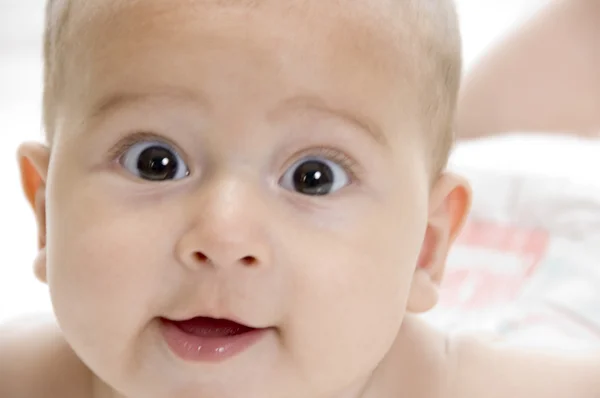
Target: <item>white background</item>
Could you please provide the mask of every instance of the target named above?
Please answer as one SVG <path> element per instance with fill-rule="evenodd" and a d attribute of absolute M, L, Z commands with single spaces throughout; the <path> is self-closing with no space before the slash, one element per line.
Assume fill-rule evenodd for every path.
<path fill-rule="evenodd" d="M 41 63 L 40 58 L 44 0 L 0 0 L 0 302 L 0 322 L 26 313 L 51 310 L 46 288 L 35 280 L 31 268 L 35 253 L 37 240 L 34 218 L 22 196 L 15 154 L 18 145 L 23 141 L 41 139 Z M 528 16 L 547 0 L 457 0 L 463 32 L 465 65 L 467 70 L 478 56 L 495 40 L 502 36 L 510 27 Z"/>

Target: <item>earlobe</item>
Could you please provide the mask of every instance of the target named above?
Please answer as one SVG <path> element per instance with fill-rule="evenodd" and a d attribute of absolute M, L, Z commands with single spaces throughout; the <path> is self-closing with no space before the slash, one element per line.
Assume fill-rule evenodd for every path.
<path fill-rule="evenodd" d="M 417 268 L 413 276 L 410 294 L 408 300 L 407 307 L 407 311 L 415 314 L 427 312 L 433 308 L 437 303 L 439 299 L 439 284 L 433 279 L 428 270 Z"/>
<path fill-rule="evenodd" d="M 46 183 L 50 157 L 50 152 L 48 148 L 38 143 L 28 143 L 21 145 L 18 151 L 18 158 L 21 174 L 22 187 L 26 198 L 35 214 L 38 230 L 38 254 L 34 263 L 34 271 L 37 278 L 42 282 L 46 282 Z"/>
<path fill-rule="evenodd" d="M 460 233 L 469 212 L 471 204 L 471 190 L 467 181 L 453 174 L 445 174 L 439 179 L 430 196 L 429 220 L 421 251 L 413 279 L 409 301 L 408 311 L 418 313 L 428 311 L 437 304 L 440 284 L 444 274 L 446 259 L 453 243 Z"/>

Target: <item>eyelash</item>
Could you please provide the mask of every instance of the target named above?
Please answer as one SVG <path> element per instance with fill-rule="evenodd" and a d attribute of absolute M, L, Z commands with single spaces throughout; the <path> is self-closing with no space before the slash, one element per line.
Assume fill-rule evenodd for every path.
<path fill-rule="evenodd" d="M 137 132 L 126 137 L 110 149 L 108 153 L 108 156 L 111 161 L 115 161 L 117 160 L 136 144 L 146 141 L 154 141 L 161 142 L 169 146 L 179 154 L 181 155 L 181 152 L 177 146 L 173 143 L 167 139 L 159 135 L 153 133 L 143 132 Z"/>
<path fill-rule="evenodd" d="M 296 153 L 292 157 L 293 161 L 288 164 L 286 168 L 305 157 L 323 157 L 340 165 L 349 174 L 350 180 L 354 182 L 360 174 L 359 165 L 352 157 L 341 151 L 332 147 L 322 146 L 305 149 Z M 118 160 L 130 149 L 136 144 L 145 141 L 157 141 L 165 143 L 171 147 L 181 155 L 183 155 L 175 144 L 157 134 L 145 132 L 137 132 L 126 137 L 110 149 L 108 153 L 110 161 L 114 162 Z"/>
<path fill-rule="evenodd" d="M 287 165 L 286 169 L 300 160 L 307 157 L 323 157 L 341 166 L 348 174 L 348 176 L 352 182 L 355 182 L 358 178 L 360 171 L 358 162 L 345 153 L 332 147 L 323 146 L 321 147 L 314 147 L 297 152 L 291 159 L 295 159 Z"/>

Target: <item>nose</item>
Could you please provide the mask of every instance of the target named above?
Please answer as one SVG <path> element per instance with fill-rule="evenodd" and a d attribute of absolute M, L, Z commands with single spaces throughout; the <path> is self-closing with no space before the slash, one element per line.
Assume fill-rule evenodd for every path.
<path fill-rule="evenodd" d="M 264 201 L 259 192 L 248 184 L 240 181 L 231 180 L 218 182 L 199 189 L 192 197 L 186 208 L 186 217 L 189 223 L 185 232 L 179 241 L 176 249 L 180 262 L 190 269 L 196 270 L 203 267 L 208 267 L 221 269 L 242 268 L 248 269 L 269 267 L 271 261 L 270 244 L 266 222 L 269 217 Z"/>

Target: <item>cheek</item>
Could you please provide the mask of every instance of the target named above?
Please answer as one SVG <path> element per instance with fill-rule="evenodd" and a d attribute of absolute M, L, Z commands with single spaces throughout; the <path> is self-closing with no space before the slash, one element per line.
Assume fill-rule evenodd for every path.
<path fill-rule="evenodd" d="M 330 230 L 315 234 L 314 230 L 302 234 L 303 250 L 296 250 L 295 258 L 299 260 L 293 267 L 295 271 L 295 305 L 292 331 L 296 353 L 307 366 L 314 366 L 318 357 L 318 369 L 330 369 L 315 377 L 338 377 L 341 381 L 351 375 L 360 376 L 371 370 L 379 363 L 390 348 L 400 329 L 426 223 L 423 212 L 405 213 L 391 207 L 370 212 L 350 227 L 342 230 Z"/>
<path fill-rule="evenodd" d="M 165 273 L 173 264 L 172 258 L 167 258 L 172 243 L 159 227 L 167 228 L 171 227 L 155 215 L 161 212 L 151 212 L 138 205 L 121 205 L 101 192 L 83 187 L 70 187 L 68 196 L 57 191 L 55 197 L 49 197 L 48 210 L 48 282 L 57 317 L 64 328 L 83 331 L 91 336 L 109 336 L 126 341 L 148 321 L 150 317 L 156 315 L 156 300 L 165 284 Z"/>

